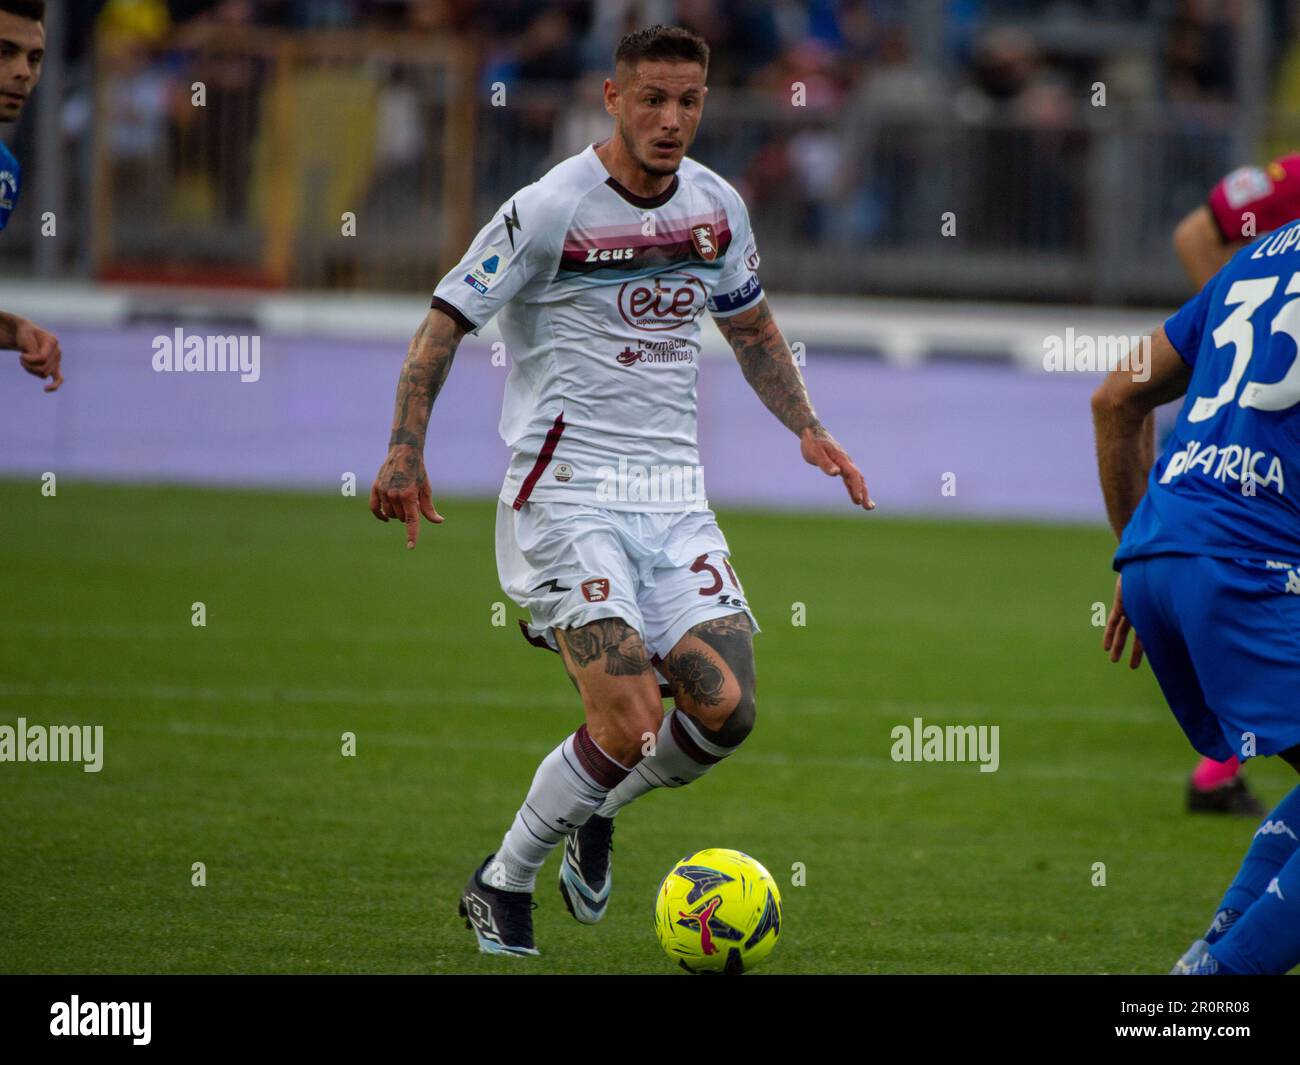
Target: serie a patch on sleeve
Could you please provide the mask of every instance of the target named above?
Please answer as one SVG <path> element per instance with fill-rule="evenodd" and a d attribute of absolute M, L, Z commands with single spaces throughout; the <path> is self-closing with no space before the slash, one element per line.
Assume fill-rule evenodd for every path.
<path fill-rule="evenodd" d="M 509 260 L 509 255 L 495 245 L 487 249 L 463 280 L 481 294 L 486 294 L 493 283 L 501 274 Z"/>

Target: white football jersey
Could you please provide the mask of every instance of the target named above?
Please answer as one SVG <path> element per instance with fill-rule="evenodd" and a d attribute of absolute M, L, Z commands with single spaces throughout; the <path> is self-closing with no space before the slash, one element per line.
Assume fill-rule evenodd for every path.
<path fill-rule="evenodd" d="M 650 199 L 633 194 L 610 176 L 592 146 L 563 162 L 503 204 L 476 237 L 461 262 L 437 285 L 432 304 L 475 332 L 500 311 L 499 325 L 510 360 L 499 432 L 513 453 L 500 498 L 517 509 L 527 500 L 579 503 L 624 510 L 679 511 L 707 508 L 697 444 L 697 379 L 700 351 L 700 316 L 707 309 L 717 318 L 752 308 L 763 295 L 756 273 L 758 258 L 744 202 L 728 183 L 708 168 L 686 158 L 664 193 Z"/>

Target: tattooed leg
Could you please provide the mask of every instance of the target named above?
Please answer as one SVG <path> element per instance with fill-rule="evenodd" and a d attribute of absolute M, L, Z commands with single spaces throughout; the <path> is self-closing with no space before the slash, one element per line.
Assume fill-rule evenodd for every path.
<path fill-rule="evenodd" d="M 533 891 L 537 872 L 550 852 L 567 837 L 579 831 L 641 758 L 643 746 L 655 736 L 663 716 L 659 694 L 640 633 L 620 618 L 604 618 L 576 628 L 555 630 L 564 665 L 583 697 L 587 721 L 541 761 L 526 797 L 498 848 L 489 874 L 497 885 L 511 891 Z"/>
<path fill-rule="evenodd" d="M 707 738 L 721 746 L 734 747 L 743 741 L 753 728 L 755 720 L 755 668 L 752 644 L 752 627 L 746 613 L 737 613 L 695 625 L 675 646 L 664 663 L 665 673 L 674 692 L 677 706 L 693 719 Z"/>
<path fill-rule="evenodd" d="M 695 625 L 674 647 L 661 667 L 673 690 L 676 707 L 663 719 L 652 754 L 638 763 L 627 777 L 609 792 L 597 813 L 610 818 L 625 804 L 657 787 L 679 787 L 694 781 L 735 750 L 753 728 L 755 675 L 752 647 L 752 628 L 747 615 L 740 613 Z"/>
<path fill-rule="evenodd" d="M 657 731 L 663 716 L 661 700 L 641 634 L 621 618 L 603 618 L 575 628 L 555 630 L 565 666 L 583 698 L 590 735 L 603 750 L 625 766 L 634 765 L 642 756 L 642 749 Z"/>
<path fill-rule="evenodd" d="M 578 628 L 557 631 L 563 639 L 559 641 L 568 653 L 568 657 L 581 671 L 596 662 L 611 676 L 639 675 L 648 669 L 648 661 L 640 634 L 620 618 L 599 619 Z"/>

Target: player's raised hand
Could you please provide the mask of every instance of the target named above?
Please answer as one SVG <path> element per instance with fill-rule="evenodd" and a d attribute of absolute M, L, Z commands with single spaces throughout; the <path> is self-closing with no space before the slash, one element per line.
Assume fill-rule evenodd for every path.
<path fill-rule="evenodd" d="M 376 518 L 385 522 L 395 518 L 405 524 L 407 533 L 407 549 L 414 549 L 418 540 L 420 514 L 431 523 L 440 524 L 445 520 L 437 511 L 433 503 L 420 450 L 410 445 L 396 445 L 392 447 L 372 486 L 370 496 L 370 509 Z"/>
<path fill-rule="evenodd" d="M 14 334 L 15 346 L 20 353 L 20 363 L 27 372 L 43 379 L 52 379 L 44 388 L 46 393 L 56 391 L 64 381 L 61 371 L 61 351 L 57 336 L 27 321 L 23 320 L 18 323 Z"/>
<path fill-rule="evenodd" d="M 852 502 L 868 510 L 875 510 L 876 504 L 870 499 L 869 491 L 862 474 L 853 461 L 823 426 L 806 428 L 800 436 L 801 453 L 806 462 L 817 467 L 829 476 L 837 476 L 842 478 Z"/>
<path fill-rule="evenodd" d="M 1109 652 L 1111 662 L 1118 662 L 1122 656 L 1127 639 L 1132 626 L 1124 611 L 1122 595 L 1122 574 L 1117 577 L 1114 600 L 1103 638 L 1103 649 Z M 1136 669 L 1140 666 L 1144 652 L 1140 638 L 1134 630 L 1133 635 L 1134 641 L 1129 663 L 1130 669 Z"/>

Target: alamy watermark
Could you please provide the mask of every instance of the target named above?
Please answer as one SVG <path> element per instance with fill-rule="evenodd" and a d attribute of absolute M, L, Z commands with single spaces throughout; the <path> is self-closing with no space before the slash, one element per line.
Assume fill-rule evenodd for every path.
<path fill-rule="evenodd" d="M 702 466 L 666 465 L 644 466 L 629 463 L 625 458 L 620 458 L 617 469 L 607 465 L 600 466 L 596 471 L 599 482 L 596 489 L 597 499 L 606 502 L 647 502 L 696 503 L 703 506 L 706 499 Z"/>
<path fill-rule="evenodd" d="M 1134 336 L 1078 334 L 1070 327 L 1062 334 L 1053 334 L 1043 337 L 1043 369 L 1050 372 L 1090 372 L 1122 370 L 1132 375 L 1133 381 L 1144 382 L 1149 380 L 1151 371 L 1151 345 L 1149 336 Z"/>
<path fill-rule="evenodd" d="M 151 1041 L 151 1002 L 115 1002 L 81 1001 L 78 995 L 71 995 L 69 1001 L 56 1001 L 50 1007 L 51 1016 L 49 1031 L 52 1036 L 94 1036 L 131 1037 L 133 1045 L 148 1045 Z"/>
<path fill-rule="evenodd" d="M 24 717 L 18 717 L 16 725 L 0 725 L 0 762 L 81 762 L 86 773 L 98 773 L 103 763 L 103 726 L 75 725 L 29 725 Z"/>
<path fill-rule="evenodd" d="M 239 372 L 241 382 L 252 383 L 260 380 L 260 335 L 186 335 L 181 327 L 177 327 L 172 335 L 158 335 L 153 340 L 152 366 L 155 372 Z"/>
<path fill-rule="evenodd" d="M 897 725 L 891 729 L 891 759 L 897 762 L 979 762 L 979 772 L 996 772 L 1000 764 L 1000 725 L 925 725 L 922 718 L 916 717 L 910 725 Z"/>

